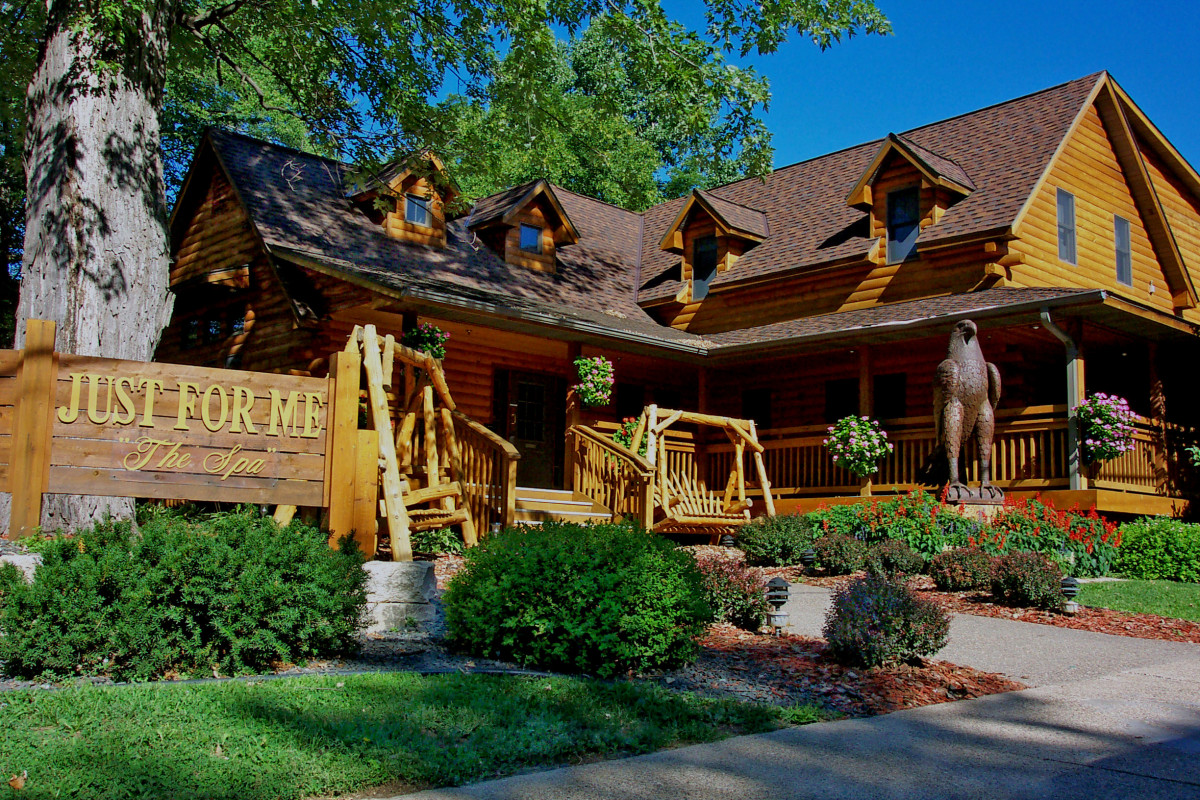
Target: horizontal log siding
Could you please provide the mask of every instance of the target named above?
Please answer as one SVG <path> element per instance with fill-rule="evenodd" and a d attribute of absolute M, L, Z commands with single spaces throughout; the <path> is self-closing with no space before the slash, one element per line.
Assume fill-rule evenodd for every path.
<path fill-rule="evenodd" d="M 1012 286 L 1054 286 L 1107 289 L 1117 294 L 1166 312 L 1172 312 L 1171 293 L 1106 131 L 1095 108 L 1090 106 L 1032 202 L 1019 229 L 1020 239 L 1009 244 L 1012 251 L 1024 255 L 1024 263 L 1012 267 Z M 1076 217 L 1077 265 L 1069 264 L 1058 259 L 1057 192 L 1059 187 L 1075 195 Z M 1133 288 L 1117 283 L 1115 267 L 1114 213 L 1130 221 Z M 1157 289 L 1153 295 L 1148 291 L 1151 281 Z"/>
<path fill-rule="evenodd" d="M 1194 283 L 1200 286 L 1200 200 L 1191 194 L 1175 176 L 1167 170 L 1159 157 L 1143 144 L 1141 150 L 1153 185 L 1164 210 L 1173 234 Z M 1189 309 L 1184 315 L 1195 321 L 1200 321 L 1200 313 Z"/>
<path fill-rule="evenodd" d="M 194 281 L 244 288 L 249 285 L 249 264 L 261 250 L 248 218 L 232 187 L 221 172 L 215 170 L 211 175 L 207 194 L 189 221 L 174 252 L 170 275 L 171 287 Z"/>

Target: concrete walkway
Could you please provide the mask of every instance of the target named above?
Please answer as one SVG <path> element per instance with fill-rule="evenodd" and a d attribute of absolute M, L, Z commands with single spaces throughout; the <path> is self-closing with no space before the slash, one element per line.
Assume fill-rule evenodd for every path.
<path fill-rule="evenodd" d="M 904 711 L 872 718 L 818 724 L 626 759 L 553 770 L 464 787 L 409 795 L 407 800 L 506 800 L 526 797 L 565 800 L 810 798 L 980 799 L 1076 797 L 1200 799 L 1200 646 L 1134 639 L 990 618 L 955 615 L 949 644 L 939 658 L 1009 675 L 1033 687 L 1024 691 Z M 816 587 L 796 586 L 789 609 L 795 633 L 819 635 L 829 594 Z"/>

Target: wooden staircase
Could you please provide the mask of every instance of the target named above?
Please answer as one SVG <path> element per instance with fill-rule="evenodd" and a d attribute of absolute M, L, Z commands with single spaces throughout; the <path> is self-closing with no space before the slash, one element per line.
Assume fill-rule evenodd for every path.
<path fill-rule="evenodd" d="M 546 520 L 552 520 L 568 522 L 608 522 L 613 517 L 609 510 L 580 493 L 569 490 L 544 489 L 518 486 L 516 490 L 516 506 L 515 523 L 519 525 L 539 525 Z"/>

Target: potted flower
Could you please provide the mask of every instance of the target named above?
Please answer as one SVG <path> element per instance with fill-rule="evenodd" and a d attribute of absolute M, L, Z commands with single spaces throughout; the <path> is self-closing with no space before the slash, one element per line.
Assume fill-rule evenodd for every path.
<path fill-rule="evenodd" d="M 1074 409 L 1078 427 L 1082 459 L 1085 464 L 1094 464 L 1112 459 L 1133 449 L 1134 416 L 1125 398 L 1103 393 L 1095 393 Z"/>
<path fill-rule="evenodd" d="M 632 449 L 633 441 L 633 436 L 636 431 L 638 425 L 639 419 L 628 417 L 623 420 L 621 426 L 611 435 L 614 441 L 627 449 Z M 643 436 L 639 445 L 638 454 L 644 457 L 647 453 L 648 437 Z"/>
<path fill-rule="evenodd" d="M 828 436 L 823 443 L 830 452 L 835 464 L 860 478 L 864 478 L 878 471 L 878 460 L 894 451 L 894 447 L 879 423 L 865 416 L 847 416 L 828 428 Z"/>
<path fill-rule="evenodd" d="M 614 369 L 612 363 L 602 355 L 588 358 L 582 357 L 573 361 L 580 381 L 573 388 L 579 398 L 585 406 L 603 406 L 610 403 L 614 384 Z"/>
<path fill-rule="evenodd" d="M 424 352 L 436 359 L 444 359 L 446 354 L 445 345 L 450 337 L 449 333 L 428 322 L 424 322 L 409 330 L 404 333 L 401 340 L 402 344 L 420 352 Z"/>

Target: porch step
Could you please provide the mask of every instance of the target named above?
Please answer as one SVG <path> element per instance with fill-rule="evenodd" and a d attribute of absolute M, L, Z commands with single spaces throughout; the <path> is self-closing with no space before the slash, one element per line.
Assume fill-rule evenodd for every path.
<path fill-rule="evenodd" d="M 594 521 L 601 522 L 610 520 L 612 516 L 608 510 L 594 503 L 587 497 L 569 490 L 558 490 L 527 487 L 516 487 L 516 522 L 520 524 L 540 525 L 545 520 L 576 522 Z"/>

